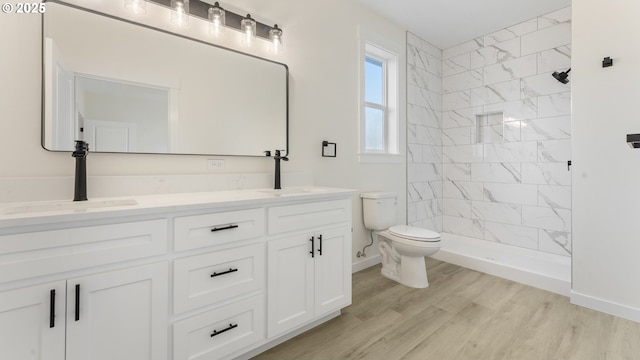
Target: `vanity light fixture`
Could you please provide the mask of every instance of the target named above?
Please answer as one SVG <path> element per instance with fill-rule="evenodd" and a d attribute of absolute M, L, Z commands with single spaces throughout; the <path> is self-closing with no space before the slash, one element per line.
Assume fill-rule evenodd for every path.
<path fill-rule="evenodd" d="M 282 43 L 282 37 L 283 33 L 282 29 L 279 28 L 277 24 L 276 23 L 270 31 L 269 29 L 269 37 L 272 43 L 272 48 L 274 53 L 277 54 L 281 53 L 283 44 Z"/>
<path fill-rule="evenodd" d="M 250 14 L 246 14 L 248 15 L 242 19 L 240 24 L 242 35 L 242 41 L 243 45 L 248 46 L 252 45 L 256 36 L 256 21 L 252 18 Z"/>
<path fill-rule="evenodd" d="M 146 5 L 147 1 L 145 0 L 125 0 L 124 3 L 125 9 L 127 9 L 135 14 L 145 14 L 147 10 L 146 9 Z"/>
<path fill-rule="evenodd" d="M 189 19 L 189 0 L 171 0 L 171 6 L 172 12 L 171 17 L 171 21 L 177 25 L 180 26 L 188 25 Z"/>
<path fill-rule="evenodd" d="M 241 32 L 241 43 L 247 46 L 252 46 L 256 38 L 260 38 L 269 41 L 272 45 L 273 53 L 277 54 L 282 51 L 282 38 L 283 30 L 277 25 L 272 26 L 256 21 L 248 14 L 244 16 L 222 8 L 218 2 L 211 3 L 200 0 L 125 0 L 126 4 L 133 1 L 144 2 L 151 2 L 164 7 L 170 6 L 171 12 L 171 21 L 181 26 L 187 24 L 190 16 L 209 22 L 209 30 L 212 35 L 216 36 L 220 36 L 225 29 L 229 28 L 237 30 Z"/>
<path fill-rule="evenodd" d="M 218 37 L 223 33 L 226 24 L 225 19 L 225 10 L 220 6 L 218 2 L 215 2 L 213 6 L 208 8 L 208 18 L 210 22 L 210 33 L 216 37 Z"/>

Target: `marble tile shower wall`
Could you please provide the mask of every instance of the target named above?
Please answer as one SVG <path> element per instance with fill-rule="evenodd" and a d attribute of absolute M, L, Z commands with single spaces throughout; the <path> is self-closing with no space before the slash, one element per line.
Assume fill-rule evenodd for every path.
<path fill-rule="evenodd" d="M 408 223 L 413 226 L 426 228 L 442 232 L 443 218 L 443 182 L 442 161 L 443 157 L 442 106 L 442 51 L 409 32 L 407 38 L 407 104 L 407 180 L 408 184 L 407 189 Z"/>
<path fill-rule="evenodd" d="M 442 170 L 442 189 L 433 190 L 434 198 L 442 194 L 442 202 L 426 210 L 427 215 L 439 215 L 442 208 L 442 231 L 455 234 L 563 255 L 571 255 L 571 175 L 566 164 L 571 158 L 571 126 L 570 85 L 561 84 L 550 75 L 554 71 L 565 71 L 570 67 L 571 35 L 571 8 L 567 7 L 560 10 L 513 26 L 442 51 L 442 82 L 417 93 L 442 92 L 442 117 L 427 121 L 410 120 L 410 130 L 416 132 L 409 146 L 410 158 L 415 161 L 416 174 L 409 173 L 409 201 L 421 197 L 428 200 L 424 185 L 433 183 L 439 185 L 438 176 Z M 422 103 L 409 106 L 409 113 L 419 111 L 428 112 Z M 436 162 L 438 144 L 442 144 L 443 168 Z M 425 71 L 417 62 L 415 72 L 421 74 Z M 414 220 L 422 222 L 424 215 L 418 215 Z M 427 163 L 434 167 L 420 170 Z M 436 134 L 441 124 L 441 135 Z"/>

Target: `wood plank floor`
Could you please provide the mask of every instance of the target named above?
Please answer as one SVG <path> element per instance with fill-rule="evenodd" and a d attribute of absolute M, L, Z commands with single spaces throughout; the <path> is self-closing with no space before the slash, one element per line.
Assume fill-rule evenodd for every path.
<path fill-rule="evenodd" d="M 257 360 L 326 360 L 349 359 L 394 360 L 398 359 L 437 360 L 609 360 L 640 359 L 640 324 L 570 304 L 568 298 L 542 290 L 432 259 L 427 259 L 430 287 L 426 289 L 414 289 L 393 282 L 380 275 L 380 265 L 353 274 L 353 305 L 343 310 L 342 315 L 253 358 Z"/>

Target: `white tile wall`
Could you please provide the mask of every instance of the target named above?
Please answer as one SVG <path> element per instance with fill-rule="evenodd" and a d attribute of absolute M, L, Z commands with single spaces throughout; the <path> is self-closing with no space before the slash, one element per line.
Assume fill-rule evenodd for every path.
<path fill-rule="evenodd" d="M 538 157 L 538 143 L 534 142 L 503 142 L 505 143 L 493 144 L 484 144 L 484 162 L 535 162 Z"/>
<path fill-rule="evenodd" d="M 452 75 L 447 77 L 447 81 L 443 83 L 447 85 L 442 88 L 445 94 L 457 92 L 466 90 L 482 86 L 483 76 L 481 72 L 474 70 L 470 70 L 458 74 Z"/>
<path fill-rule="evenodd" d="M 463 43 L 448 49 L 442 50 L 442 57 L 444 60 L 452 58 L 460 55 L 465 54 L 480 48 L 483 46 L 483 38 L 477 38 Z"/>
<path fill-rule="evenodd" d="M 549 95 L 567 92 L 570 91 L 570 84 L 563 84 L 558 81 L 548 81 L 551 76 L 551 72 L 536 75 L 524 78 L 522 78 L 520 82 L 521 92 L 520 96 L 523 98 L 537 97 L 543 95 Z M 540 100 L 537 104 L 541 105 Z"/>
<path fill-rule="evenodd" d="M 538 141 L 538 162 L 556 162 L 565 163 L 571 159 L 571 140 L 550 140 L 548 141 Z"/>
<path fill-rule="evenodd" d="M 543 51 L 538 53 L 538 72 L 543 73 L 556 71 L 561 69 L 564 70 L 568 69 L 571 65 L 571 45 L 566 45 Z"/>
<path fill-rule="evenodd" d="M 534 185 L 517 183 L 513 184 L 503 183 L 484 183 L 484 200 L 492 202 L 521 204 L 532 205 L 538 205 L 538 186 Z"/>
<path fill-rule="evenodd" d="M 443 232 L 453 233 L 465 236 L 482 239 L 484 234 L 483 226 L 483 222 L 479 220 L 475 219 L 470 219 L 461 217 L 453 216 L 443 216 Z"/>
<path fill-rule="evenodd" d="M 542 118 L 522 121 L 521 132 L 521 137 L 522 141 L 541 140 L 548 140 L 571 139 L 571 116 L 561 116 L 559 117 Z"/>
<path fill-rule="evenodd" d="M 563 93 L 540 96 L 538 98 L 538 117 L 540 118 L 567 115 L 571 115 L 571 97 L 570 92 L 563 92 Z"/>
<path fill-rule="evenodd" d="M 522 183 L 546 185 L 571 185 L 571 173 L 568 169 L 567 163 L 561 162 L 557 163 L 522 163 Z M 447 174 L 446 169 L 444 173 L 445 177 Z"/>
<path fill-rule="evenodd" d="M 477 182 L 508 183 L 520 183 L 522 178 L 521 171 L 521 163 L 480 163 L 478 164 L 471 164 L 471 180 Z M 445 174 L 446 172 L 448 169 L 445 169 Z"/>
<path fill-rule="evenodd" d="M 521 47 L 520 38 L 517 37 L 506 41 L 497 43 L 484 47 L 478 49 L 470 53 L 470 69 L 476 69 L 485 66 L 503 62 L 520 57 Z"/>
<path fill-rule="evenodd" d="M 503 112 L 504 121 L 511 121 L 537 118 L 538 98 L 529 98 L 493 104 L 484 106 L 484 112 L 490 113 L 497 112 Z"/>
<path fill-rule="evenodd" d="M 443 194 L 444 200 L 451 199 L 474 200 L 479 201 L 483 199 L 483 187 L 482 183 L 475 182 L 457 181 L 443 181 Z"/>
<path fill-rule="evenodd" d="M 532 19 L 522 23 L 497 31 L 488 35 L 484 36 L 484 46 L 488 46 L 511 39 L 522 36 L 523 35 L 537 30 L 537 19 Z"/>
<path fill-rule="evenodd" d="M 501 103 L 520 99 L 521 83 L 519 79 L 515 79 L 504 82 L 497 83 L 482 87 L 472 88 L 470 94 L 471 98 L 470 101 L 475 106 L 479 106 L 498 103 Z"/>
<path fill-rule="evenodd" d="M 566 209 L 553 208 L 547 207 L 535 207 L 522 205 L 522 225 L 547 230 L 551 230 L 565 232 L 570 232 L 571 228 L 571 211 Z"/>
<path fill-rule="evenodd" d="M 521 57 L 487 66 L 483 68 L 484 84 L 488 85 L 533 75 L 537 73 L 537 56 L 533 54 L 527 56 Z M 447 77 L 442 80 L 447 83 Z"/>
<path fill-rule="evenodd" d="M 538 249 L 538 229 L 530 228 L 514 225 L 510 225 L 501 223 L 485 222 L 484 225 L 484 239 L 511 245 L 533 249 Z"/>
<path fill-rule="evenodd" d="M 443 172 L 444 180 L 457 181 L 455 180 L 462 181 L 471 181 L 471 164 L 459 163 L 452 163 L 448 164 L 443 164 Z"/>
<path fill-rule="evenodd" d="M 555 71 L 566 71 L 571 65 L 571 8 L 567 7 L 546 15 L 520 23 L 442 51 L 442 96 L 441 137 L 443 159 L 442 172 L 442 231 L 562 255 L 571 255 L 571 173 L 567 168 L 567 161 L 571 159 L 571 86 L 557 82 L 550 74 Z"/>
<path fill-rule="evenodd" d="M 501 203 L 474 201 L 472 204 L 472 218 L 480 220 L 496 222 L 517 225 L 521 225 L 522 221 L 522 205 Z"/>
<path fill-rule="evenodd" d="M 479 108 L 468 108 L 446 111 L 443 112 L 443 121 L 442 128 L 451 128 L 471 126 L 475 126 L 476 114 L 483 111 L 481 107 Z M 443 100 L 447 95 L 443 96 Z"/>
<path fill-rule="evenodd" d="M 442 76 L 448 76 L 459 73 L 464 72 L 470 69 L 470 58 L 471 58 L 469 53 L 465 53 L 465 54 L 442 61 Z"/>
<path fill-rule="evenodd" d="M 561 9 L 551 13 L 538 17 L 538 29 L 543 29 L 555 25 L 562 23 L 567 23 L 571 21 L 571 7 L 567 7 L 562 9 Z"/>
<path fill-rule="evenodd" d="M 565 22 L 536 31 L 522 36 L 521 49 L 522 55 L 535 54 L 542 51 L 565 45 L 570 44 L 571 40 L 571 22 Z"/>
<path fill-rule="evenodd" d="M 562 255 L 570 255 L 572 250 L 571 233 L 558 231 L 548 230 L 539 230 L 539 236 L 538 234 L 539 244 L 539 249 L 543 251 L 557 254 Z"/>
<path fill-rule="evenodd" d="M 412 34 L 407 33 L 407 57 L 408 61 L 407 72 L 408 85 L 407 138 L 407 177 L 408 181 L 407 194 L 408 200 L 407 216 L 409 225 L 424 227 L 437 231 L 442 231 L 443 206 L 442 202 L 443 194 L 443 150 L 442 145 L 443 141 L 442 122 L 442 108 L 443 104 L 442 91 L 442 72 L 451 73 L 456 66 L 454 62 L 442 62 L 442 51 Z M 468 70 L 463 68 L 459 73 Z"/>
<path fill-rule="evenodd" d="M 443 210 L 444 215 L 449 216 L 456 216 L 471 219 L 472 203 L 470 200 L 456 199 L 447 199 L 446 205 Z"/>

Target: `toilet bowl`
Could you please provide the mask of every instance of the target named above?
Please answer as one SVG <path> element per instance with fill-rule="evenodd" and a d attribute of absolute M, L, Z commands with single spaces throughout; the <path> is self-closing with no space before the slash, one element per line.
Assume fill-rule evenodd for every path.
<path fill-rule="evenodd" d="M 440 248 L 441 237 L 438 233 L 425 229 L 403 225 L 391 226 L 388 230 L 378 232 L 378 245 L 379 251 L 382 257 L 382 268 L 381 273 L 386 277 L 408 286 L 416 288 L 425 288 L 429 286 L 424 256 L 433 256 Z"/>
<path fill-rule="evenodd" d="M 424 257 L 435 254 L 440 248 L 441 238 L 439 233 L 430 230 L 406 225 L 394 225 L 397 201 L 396 193 L 373 192 L 360 194 L 363 200 L 363 210 L 365 227 L 377 234 L 379 252 L 382 258 L 382 275 L 407 286 L 418 288 L 425 288 L 429 285 Z"/>

